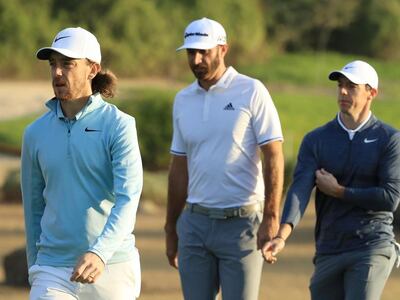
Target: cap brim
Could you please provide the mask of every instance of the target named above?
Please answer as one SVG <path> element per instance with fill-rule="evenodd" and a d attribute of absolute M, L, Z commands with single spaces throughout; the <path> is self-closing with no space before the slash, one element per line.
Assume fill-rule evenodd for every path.
<path fill-rule="evenodd" d="M 206 50 L 211 49 L 217 46 L 218 44 L 201 43 L 197 42 L 192 42 L 194 43 L 186 43 L 180 47 L 175 50 L 177 51 L 185 49 L 195 49 Z"/>
<path fill-rule="evenodd" d="M 351 73 L 346 72 L 342 71 L 334 71 L 330 73 L 328 77 L 330 80 L 337 81 L 341 75 L 345 77 L 353 83 L 356 84 L 365 84 L 367 83 L 363 81 L 358 78 Z"/>
<path fill-rule="evenodd" d="M 40 49 L 39 49 L 36 54 L 36 57 L 41 60 L 49 60 L 51 53 L 55 51 L 67 57 L 72 58 L 85 58 L 83 57 L 78 57 L 76 54 L 69 50 L 60 48 L 52 47 L 45 47 Z"/>

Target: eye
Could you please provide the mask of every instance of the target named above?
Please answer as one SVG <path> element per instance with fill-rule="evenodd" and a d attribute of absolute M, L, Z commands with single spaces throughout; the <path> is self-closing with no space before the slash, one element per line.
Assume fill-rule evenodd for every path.
<path fill-rule="evenodd" d="M 68 60 L 63 62 L 63 66 L 67 68 L 70 68 L 74 66 L 74 64 L 72 60 Z"/>
<path fill-rule="evenodd" d="M 358 86 L 356 84 L 350 83 L 349 86 L 350 89 L 354 89 Z"/>

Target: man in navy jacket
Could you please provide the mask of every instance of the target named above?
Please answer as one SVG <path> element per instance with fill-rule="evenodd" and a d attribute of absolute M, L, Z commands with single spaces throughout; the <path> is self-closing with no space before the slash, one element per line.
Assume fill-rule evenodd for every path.
<path fill-rule="evenodd" d="M 378 76 L 374 68 L 365 62 L 357 60 L 347 64 L 342 70 L 330 72 L 329 79 L 338 82 L 338 100 L 339 112 L 333 120 L 309 133 L 304 137 L 299 153 L 293 181 L 287 196 L 278 235 L 262 249 L 264 257 L 270 263 L 276 262 L 276 254 L 284 248 L 285 241 L 300 220 L 309 201 L 312 189 L 316 186 L 316 225 L 315 230 L 316 254 L 314 259 L 315 269 L 310 283 L 311 299 L 379 299 L 399 252 L 399 245 L 395 242 L 392 224 L 394 212 L 399 204 L 400 196 L 400 132 L 378 120 L 371 112 L 370 108 L 373 100 L 378 95 Z"/>

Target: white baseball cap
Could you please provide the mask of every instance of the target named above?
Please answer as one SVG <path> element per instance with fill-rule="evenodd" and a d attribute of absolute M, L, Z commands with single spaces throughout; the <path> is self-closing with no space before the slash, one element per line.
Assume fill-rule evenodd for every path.
<path fill-rule="evenodd" d="M 338 80 L 339 76 L 342 75 L 344 76 L 352 82 L 356 84 L 367 84 L 376 90 L 378 87 L 378 76 L 376 70 L 372 66 L 365 62 L 360 60 L 356 60 L 347 64 L 340 70 L 333 71 L 329 75 L 329 80 Z"/>
<path fill-rule="evenodd" d="M 61 54 L 70 58 L 86 58 L 92 61 L 100 64 L 101 60 L 101 54 L 100 45 L 94 35 L 88 31 L 80 27 L 74 28 L 67 28 L 59 32 L 54 39 L 51 47 L 45 47 L 38 50 L 36 54 L 37 58 L 41 60 L 48 60 L 52 51 L 55 51 Z"/>
<path fill-rule="evenodd" d="M 193 21 L 186 27 L 184 34 L 184 43 L 181 47 L 177 48 L 177 51 L 184 49 L 200 49 L 204 50 L 213 48 L 219 45 L 225 45 L 227 40 L 226 36 L 226 32 L 221 24 L 213 20 L 207 18 L 204 18 Z"/>

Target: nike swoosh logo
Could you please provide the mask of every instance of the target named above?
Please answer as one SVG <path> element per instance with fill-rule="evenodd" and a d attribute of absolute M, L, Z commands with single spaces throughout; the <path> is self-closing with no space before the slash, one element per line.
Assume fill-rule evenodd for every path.
<path fill-rule="evenodd" d="M 374 142 L 378 140 L 378 138 L 374 139 L 370 139 L 366 138 L 364 139 L 364 143 L 370 143 Z"/>
<path fill-rule="evenodd" d="M 63 39 L 70 37 L 71 36 L 61 36 L 63 37 L 59 37 L 54 40 L 54 44 L 55 43 L 60 40 Z"/>
<path fill-rule="evenodd" d="M 85 132 L 101 132 L 101 130 L 93 129 L 89 129 L 87 126 L 85 129 Z"/>

